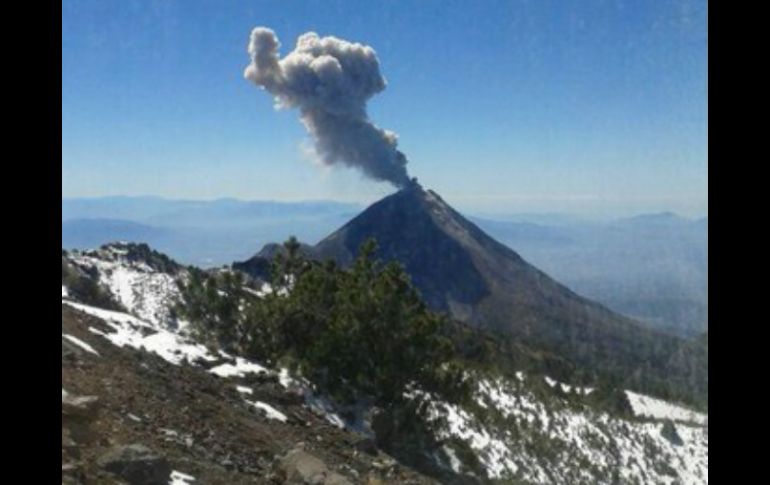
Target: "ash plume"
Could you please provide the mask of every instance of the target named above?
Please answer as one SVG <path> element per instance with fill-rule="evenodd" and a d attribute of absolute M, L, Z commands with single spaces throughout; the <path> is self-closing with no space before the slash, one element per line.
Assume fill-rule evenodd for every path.
<path fill-rule="evenodd" d="M 301 120 L 314 140 L 314 149 L 321 162 L 327 165 L 342 164 L 360 169 L 366 176 L 379 181 L 387 181 L 400 188 L 411 184 L 406 169 L 407 158 L 397 148 L 397 135 L 374 125 L 367 116 L 366 103 L 371 97 L 385 89 L 386 83 L 381 73 L 376 53 L 371 47 L 330 36 L 320 37 L 314 32 L 305 33 L 298 38 L 295 49 L 281 59 L 278 52 L 281 43 L 270 28 L 256 27 L 251 33 L 248 49 L 251 60 L 244 73 L 244 77 L 275 96 L 276 108 L 298 108 Z"/>

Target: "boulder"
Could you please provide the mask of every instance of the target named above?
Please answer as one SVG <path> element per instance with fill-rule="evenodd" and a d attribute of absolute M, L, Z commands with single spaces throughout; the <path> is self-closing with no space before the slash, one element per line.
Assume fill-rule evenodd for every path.
<path fill-rule="evenodd" d="M 670 420 L 666 420 L 663 424 L 661 428 L 661 435 L 670 442 L 673 446 L 681 446 L 684 444 L 683 440 L 679 434 L 674 423 Z"/>
<path fill-rule="evenodd" d="M 96 436 L 92 429 L 92 422 L 98 417 L 99 405 L 99 399 L 95 396 L 74 396 L 64 392 L 62 394 L 62 447 L 69 449 L 73 448 L 78 444 L 88 443 L 94 441 Z"/>
<path fill-rule="evenodd" d="M 99 458 L 97 462 L 100 467 L 118 476 L 131 485 L 164 485 L 168 483 L 172 469 L 166 458 L 154 452 L 142 444 L 119 445 L 111 449 Z"/>
<path fill-rule="evenodd" d="M 95 419 L 97 416 L 99 405 L 99 398 L 96 396 L 74 396 L 62 393 L 62 415 L 67 417 L 91 420 Z"/>
<path fill-rule="evenodd" d="M 341 475 L 328 469 L 327 465 L 321 460 L 315 456 L 307 452 L 301 447 L 296 447 L 290 451 L 280 460 L 279 467 L 286 479 L 286 484 L 309 485 L 353 485 L 348 479 Z"/>

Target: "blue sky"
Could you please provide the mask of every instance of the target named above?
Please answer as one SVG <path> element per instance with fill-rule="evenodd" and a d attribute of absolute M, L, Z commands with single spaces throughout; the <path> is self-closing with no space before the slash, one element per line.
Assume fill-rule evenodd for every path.
<path fill-rule="evenodd" d="M 706 2 L 685 0 L 629 1 L 604 0 L 556 1 L 211 1 L 167 0 L 106 2 L 73 0 L 62 3 L 62 190 L 65 197 L 111 195 L 158 195 L 178 198 L 307 199 L 373 201 L 394 189 L 369 181 L 349 169 L 322 169 L 312 163 L 302 149 L 309 140 L 294 111 L 274 111 L 270 97 L 243 79 L 249 31 L 259 24 L 273 28 L 282 42 L 282 55 L 292 49 L 297 36 L 309 30 L 371 45 L 376 50 L 389 87 L 370 102 L 369 115 L 377 125 L 400 134 L 399 148 L 409 157 L 409 172 L 460 209 L 481 212 L 568 212 L 586 214 L 621 214 L 667 210 L 698 217 L 707 213 L 707 49 Z"/>

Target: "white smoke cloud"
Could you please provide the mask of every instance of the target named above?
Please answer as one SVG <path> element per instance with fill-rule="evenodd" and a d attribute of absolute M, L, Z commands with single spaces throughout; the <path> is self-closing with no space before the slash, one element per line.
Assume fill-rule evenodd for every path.
<path fill-rule="evenodd" d="M 376 180 L 390 182 L 398 187 L 406 186 L 409 182 L 406 166 L 407 159 L 397 148 L 397 137 L 395 133 L 376 127 L 368 118 L 365 105 L 371 97 L 385 89 L 386 83 L 381 73 L 375 51 L 371 47 L 332 37 L 320 37 L 314 32 L 305 33 L 298 38 L 295 49 L 281 59 L 278 52 L 280 44 L 274 32 L 266 27 L 256 27 L 251 34 L 248 49 L 251 60 L 244 73 L 245 78 L 268 91 L 275 97 L 277 108 L 299 108 L 302 122 L 314 139 L 314 150 L 324 165 L 341 164 L 359 168 L 365 175 Z"/>

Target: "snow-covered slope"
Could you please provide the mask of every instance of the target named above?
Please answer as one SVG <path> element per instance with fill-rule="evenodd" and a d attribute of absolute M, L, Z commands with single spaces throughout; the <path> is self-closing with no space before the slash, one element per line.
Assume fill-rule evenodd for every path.
<path fill-rule="evenodd" d="M 118 302 L 122 304 L 130 313 L 146 321 L 167 327 L 174 328 L 181 323 L 172 318 L 170 310 L 179 293 L 175 280 L 175 276 L 155 269 L 145 261 L 129 258 L 129 245 L 116 243 L 91 251 L 73 251 L 68 254 L 69 261 L 83 269 L 96 271 L 98 282 L 108 289 Z M 176 277 L 184 277 L 184 272 L 180 271 Z M 63 287 L 61 296 L 65 296 L 66 288 Z"/>
<path fill-rule="evenodd" d="M 208 361 L 215 361 L 218 357 L 207 350 L 205 346 L 193 342 L 187 338 L 150 321 L 146 321 L 126 313 L 107 310 L 71 301 L 62 300 L 63 304 L 70 306 L 84 313 L 97 317 L 110 327 L 108 332 L 95 327 L 89 327 L 89 331 L 105 338 L 117 346 L 126 346 L 138 349 L 142 349 L 157 354 L 172 364 L 195 363 L 201 360 Z"/>
<path fill-rule="evenodd" d="M 553 397 L 546 400 L 537 397 L 528 384 L 528 378 L 511 380 L 478 377 L 475 395 L 476 403 L 482 411 L 467 409 L 441 402 L 430 401 L 430 412 L 434 419 L 446 418 L 448 426 L 442 434 L 447 443 L 444 448 L 446 465 L 458 472 L 469 466 L 457 458 L 466 447 L 470 448 L 489 477 L 503 481 L 520 480 L 530 483 L 626 483 L 705 484 L 708 480 L 708 436 L 705 428 L 701 425 L 677 423 L 676 429 L 684 444 L 674 444 L 661 434 L 663 421 L 622 419 Z M 673 409 L 684 409 L 668 404 Z"/>

